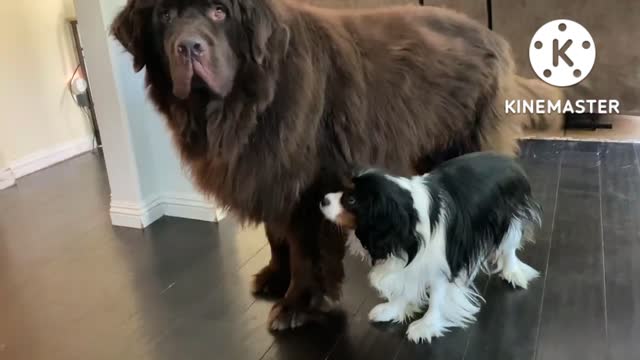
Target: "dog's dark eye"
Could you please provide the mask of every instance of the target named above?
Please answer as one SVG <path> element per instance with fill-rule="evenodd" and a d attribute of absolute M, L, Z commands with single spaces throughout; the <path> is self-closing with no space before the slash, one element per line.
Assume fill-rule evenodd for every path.
<path fill-rule="evenodd" d="M 348 195 L 345 200 L 346 204 L 351 206 L 355 205 L 356 201 L 355 197 L 351 195 Z"/>
<path fill-rule="evenodd" d="M 227 15 L 227 12 L 225 7 L 221 5 L 214 5 L 211 10 L 210 9 L 209 16 L 215 21 L 221 21 L 225 19 Z"/>
<path fill-rule="evenodd" d="M 171 12 L 168 10 L 163 10 L 161 13 L 161 17 L 162 21 L 166 23 L 170 23 L 172 20 Z"/>

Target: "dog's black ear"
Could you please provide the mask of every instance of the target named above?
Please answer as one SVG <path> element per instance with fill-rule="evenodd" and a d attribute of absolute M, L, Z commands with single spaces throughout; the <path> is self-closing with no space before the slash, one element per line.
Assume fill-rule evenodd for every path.
<path fill-rule="evenodd" d="M 359 176 L 364 173 L 366 168 L 365 168 L 361 166 L 352 166 L 351 169 L 350 174 L 351 178 L 354 178 Z"/>
<path fill-rule="evenodd" d="M 374 167 L 362 165 L 354 165 L 350 167 L 350 176 L 352 180 L 354 180 L 367 174 L 370 174 L 381 173 L 380 169 Z"/>
<path fill-rule="evenodd" d="M 276 2 L 271 0 L 259 0 L 261 1 L 240 2 L 239 9 L 244 27 L 247 32 L 251 57 L 255 63 L 261 65 L 270 52 L 280 53 L 284 57 L 288 48 L 290 35 L 287 27 L 279 21 L 278 11 Z"/>
<path fill-rule="evenodd" d="M 152 11 L 157 0 L 128 0 L 127 4 L 123 10 L 116 16 L 111 26 L 111 33 L 133 57 L 134 62 L 133 67 L 136 72 L 140 71 L 146 64 L 145 53 L 145 34 L 151 21 Z"/>
<path fill-rule="evenodd" d="M 355 231 L 355 234 L 371 258 L 372 265 L 378 260 L 383 260 L 394 254 L 395 256 L 394 247 L 394 235 L 391 228 L 384 228 L 370 222 L 367 224 L 365 223 L 359 224 Z"/>
<path fill-rule="evenodd" d="M 380 203 L 372 206 L 368 215 L 363 217 L 359 216 L 359 223 L 355 233 L 356 237 L 360 240 L 363 246 L 369 253 L 373 262 L 385 259 L 391 255 L 396 256 L 406 256 L 407 265 L 415 258 L 419 247 L 419 240 L 415 230 L 415 214 L 411 213 L 412 209 L 405 209 L 404 206 L 395 199 L 385 199 Z"/>

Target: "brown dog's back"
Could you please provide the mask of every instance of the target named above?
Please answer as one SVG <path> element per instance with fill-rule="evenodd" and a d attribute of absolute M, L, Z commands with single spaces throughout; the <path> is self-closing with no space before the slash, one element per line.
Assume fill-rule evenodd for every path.
<path fill-rule="evenodd" d="M 232 88 L 224 97 L 198 94 L 181 101 L 173 96 L 162 58 L 164 49 L 154 49 L 148 36 L 161 34 L 153 31 L 150 11 L 133 1 L 114 23 L 114 33 L 133 54 L 138 66 L 146 64 L 150 96 L 167 118 L 177 144 L 198 185 L 248 221 L 286 220 L 304 193 L 328 173 L 334 177 L 354 166 L 379 166 L 399 174 L 424 172 L 443 160 L 471 151 L 490 150 L 513 154 L 516 150 L 516 138 L 527 118 L 504 115 L 505 99 L 529 95 L 531 88 L 540 96 L 540 83 L 518 78 L 515 74 L 509 47 L 501 37 L 463 15 L 441 8 L 409 6 L 370 10 L 327 10 L 289 2 L 263 0 L 256 3 L 238 0 L 237 4 L 253 16 L 238 20 L 248 33 L 264 43 L 264 62 L 251 62 L 255 50 L 240 46 L 232 46 L 239 61 Z"/>

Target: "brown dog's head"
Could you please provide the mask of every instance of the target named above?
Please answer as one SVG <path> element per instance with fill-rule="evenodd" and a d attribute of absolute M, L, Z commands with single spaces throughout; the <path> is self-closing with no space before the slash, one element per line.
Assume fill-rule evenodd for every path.
<path fill-rule="evenodd" d="M 114 36 L 133 56 L 135 70 L 140 71 L 144 66 L 154 78 L 163 77 L 163 81 L 170 83 L 174 95 L 181 99 L 188 98 L 194 89 L 208 89 L 212 94 L 224 98 L 232 91 L 237 73 L 245 66 L 261 66 L 269 57 L 270 52 L 274 50 L 271 44 L 275 33 L 284 35 L 288 39 L 288 32 L 279 24 L 277 12 L 270 0 L 129 0 L 126 6 L 115 19 L 111 29 Z"/>

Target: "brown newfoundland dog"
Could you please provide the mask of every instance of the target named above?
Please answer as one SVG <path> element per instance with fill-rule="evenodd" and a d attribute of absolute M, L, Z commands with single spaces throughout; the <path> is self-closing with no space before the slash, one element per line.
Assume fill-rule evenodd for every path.
<path fill-rule="evenodd" d="M 322 217 L 318 205 L 322 195 L 342 186 L 341 180 L 353 167 L 378 166 L 401 176 L 425 172 L 445 159 L 476 150 L 495 150 L 514 155 L 518 132 L 525 123 L 544 123 L 543 119 L 522 119 L 504 114 L 505 98 L 556 98 L 560 95 L 538 82 L 515 77 L 509 46 L 501 37 L 463 15 L 439 8 L 411 6 L 359 11 L 333 11 L 281 0 L 130 0 L 111 26 L 113 35 L 133 56 L 135 70 L 145 69 L 149 95 L 161 113 L 165 115 L 178 148 L 197 185 L 245 222 L 264 223 L 271 250 L 271 262 L 255 277 L 254 292 L 281 297 L 271 312 L 269 326 L 273 329 L 293 328 L 318 318 L 339 295 L 343 274 L 344 237 L 341 231 Z"/>

